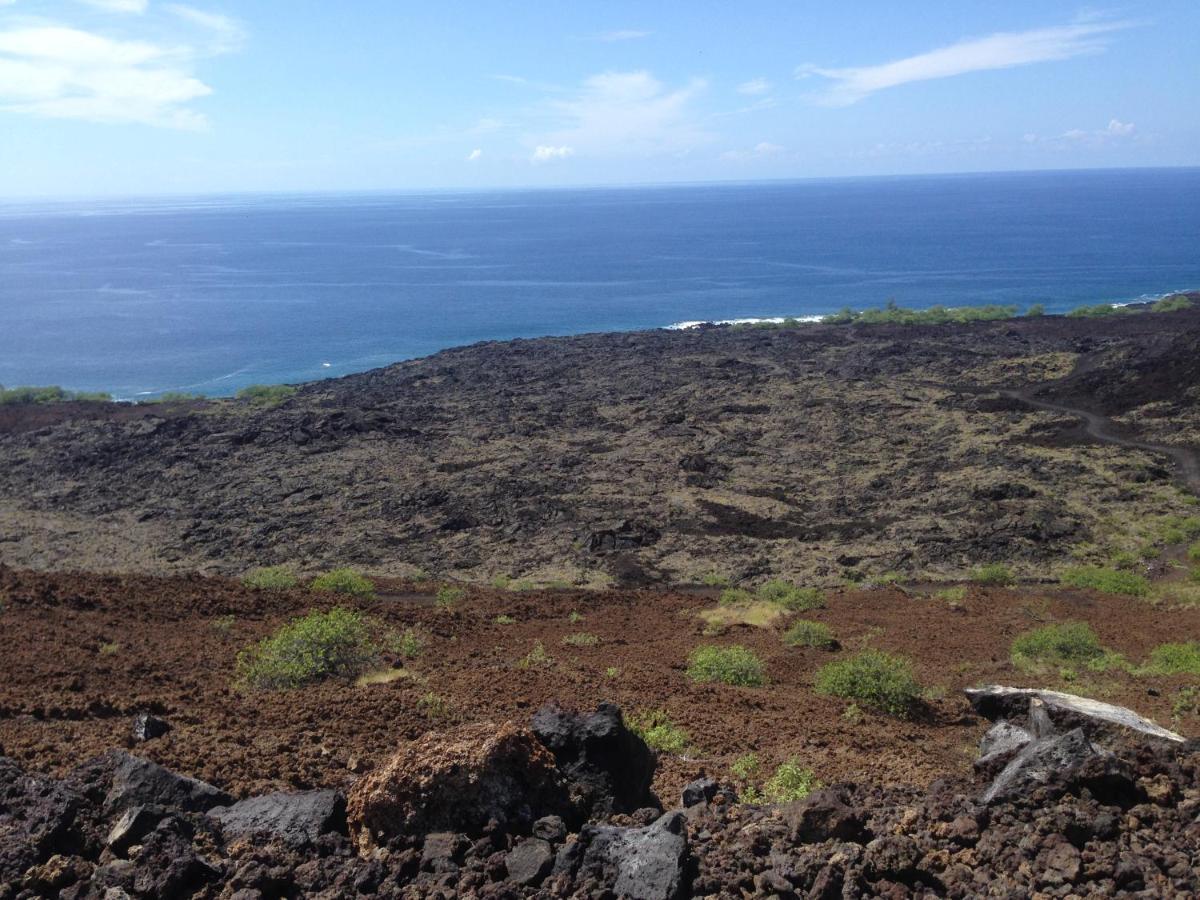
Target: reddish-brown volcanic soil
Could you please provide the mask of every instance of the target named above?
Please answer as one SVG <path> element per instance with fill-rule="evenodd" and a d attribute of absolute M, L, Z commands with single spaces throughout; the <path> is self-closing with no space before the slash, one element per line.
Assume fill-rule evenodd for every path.
<path fill-rule="evenodd" d="M 174 726 L 168 737 L 141 746 L 137 752 L 242 795 L 285 786 L 340 786 L 387 757 L 398 742 L 453 721 L 528 719 L 539 705 L 551 699 L 584 709 L 610 699 L 629 711 L 661 708 L 692 734 L 695 758 L 663 757 L 655 787 L 670 802 L 680 783 L 704 770 L 721 777 L 735 757 L 753 749 L 769 765 L 795 755 L 827 782 L 845 779 L 915 784 L 968 770 L 984 724 L 973 716 L 958 690 L 981 681 L 1059 687 L 1122 704 L 1192 735 L 1198 731 L 1195 718 L 1172 722 L 1172 705 L 1184 682 L 1170 678 L 1081 672 L 1074 683 L 1022 675 L 1007 660 L 1012 636 L 1046 621 L 1089 620 L 1107 646 L 1140 663 L 1155 644 L 1194 636 L 1200 628 L 1200 609 L 1171 609 L 1113 596 L 1038 588 L 1012 590 L 972 587 L 958 611 L 916 589 L 833 592 L 827 608 L 806 615 L 831 625 L 846 651 L 868 645 L 909 655 L 932 696 L 925 716 L 909 723 L 867 712 L 853 723 L 843 716 L 847 704 L 813 691 L 814 673 L 834 652 L 784 647 L 778 630 L 740 626 L 706 638 L 695 612 L 713 605 L 712 592 L 542 591 L 520 593 L 470 588 L 453 612 L 437 608 L 429 593 L 391 582 L 376 601 L 342 601 L 368 611 L 389 627 L 418 627 L 429 638 L 425 653 L 409 666 L 416 676 L 362 688 L 339 681 L 281 692 L 241 692 L 232 687 L 236 652 L 299 613 L 336 604 L 336 596 L 301 591 L 258 593 L 224 579 L 44 575 L 0 569 L 0 629 L 4 636 L 0 673 L 0 751 L 30 768 L 60 773 L 108 747 L 124 746 L 136 711 L 158 711 Z M 692 684 L 683 671 L 689 650 L 703 642 L 747 644 L 766 660 L 771 684 L 761 689 Z M 540 639 L 553 662 L 523 669 L 516 665 Z M 594 647 L 566 646 L 562 637 L 583 630 L 600 638 Z M 449 711 L 437 713 L 421 702 L 429 694 L 443 699 Z M 516 618 L 509 626 L 493 622 L 502 613 Z"/>

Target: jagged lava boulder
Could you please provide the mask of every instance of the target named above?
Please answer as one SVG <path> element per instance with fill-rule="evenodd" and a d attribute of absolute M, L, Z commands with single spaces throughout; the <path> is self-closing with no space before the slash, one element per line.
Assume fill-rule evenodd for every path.
<path fill-rule="evenodd" d="M 538 739 L 552 751 L 558 768 L 569 784 L 573 804 L 582 818 L 596 818 L 660 805 L 650 790 L 657 762 L 656 755 L 641 738 L 625 726 L 620 708 L 613 704 L 601 704 L 594 713 L 586 715 L 568 711 L 553 703 L 541 708 L 533 717 L 532 728 Z"/>
<path fill-rule="evenodd" d="M 476 723 L 428 734 L 402 748 L 385 765 L 359 780 L 347 797 L 347 821 L 352 840 L 363 854 L 399 835 L 420 835 L 436 832 L 460 832 L 475 836 L 492 827 L 512 833 L 527 833 L 539 817 L 569 812 L 567 789 L 556 768 L 554 756 L 528 729 L 512 724 Z"/>

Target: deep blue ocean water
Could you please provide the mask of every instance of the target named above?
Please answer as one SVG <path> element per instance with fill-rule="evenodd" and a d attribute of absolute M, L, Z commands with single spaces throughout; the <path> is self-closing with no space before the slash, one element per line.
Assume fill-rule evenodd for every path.
<path fill-rule="evenodd" d="M 58 203 L 0 203 L 0 384 L 54 384 L 130 397 L 168 389 L 226 395 L 250 383 L 304 380 L 353 372 L 485 339 L 660 327 L 683 321 L 816 314 L 895 301 L 904 306 L 1044 303 L 1050 311 L 1200 287 L 1200 169 L 910 177 L 684 187 L 386 195 L 256 196 Z"/>

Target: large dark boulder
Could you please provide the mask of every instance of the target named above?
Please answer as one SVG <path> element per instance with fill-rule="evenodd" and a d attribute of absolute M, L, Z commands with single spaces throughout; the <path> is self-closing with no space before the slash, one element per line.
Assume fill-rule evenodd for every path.
<path fill-rule="evenodd" d="M 784 820 L 789 826 L 793 840 L 799 843 L 818 843 L 830 840 L 861 843 L 869 838 L 863 814 L 852 806 L 850 799 L 844 791 L 835 786 L 814 792 L 805 798 L 786 805 L 781 810 Z"/>
<path fill-rule="evenodd" d="M 315 843 L 322 835 L 334 833 L 346 834 L 346 800 L 340 792 L 333 790 L 315 790 L 302 792 L 278 792 L 244 800 L 227 807 L 216 807 L 208 815 L 217 821 L 227 836 L 261 833 L 295 847 L 302 847 Z"/>
<path fill-rule="evenodd" d="M 100 808 L 105 818 L 114 819 L 129 809 L 140 806 L 169 808 L 182 812 L 202 813 L 217 806 L 228 805 L 234 801 L 228 794 L 205 782 L 172 772 L 155 763 L 120 750 L 110 750 L 85 762 L 70 773 L 64 781 L 66 786 L 78 792 Z"/>
<path fill-rule="evenodd" d="M 553 753 L 558 768 L 569 784 L 574 805 L 586 817 L 600 817 L 616 813 L 628 813 L 644 807 L 660 807 L 650 789 L 656 766 L 656 755 L 643 740 L 625 726 L 619 706 L 602 703 L 593 714 L 585 715 L 568 711 L 553 703 L 542 707 L 534 716 L 532 726 L 534 734 Z"/>
<path fill-rule="evenodd" d="M 0 758 L 0 885 L 17 879 L 18 875 L 32 866 L 45 861 L 53 854 L 72 854 L 78 851 L 83 840 L 77 820 L 84 800 L 78 793 L 49 777 L 26 772 L 11 759 Z"/>
<path fill-rule="evenodd" d="M 687 894 L 690 854 L 684 814 L 678 810 L 665 814 L 649 826 L 638 828 L 606 826 L 585 826 L 569 853 L 560 853 L 555 869 L 573 869 L 576 887 L 588 889 L 588 896 L 606 892 L 635 900 L 674 900 Z"/>

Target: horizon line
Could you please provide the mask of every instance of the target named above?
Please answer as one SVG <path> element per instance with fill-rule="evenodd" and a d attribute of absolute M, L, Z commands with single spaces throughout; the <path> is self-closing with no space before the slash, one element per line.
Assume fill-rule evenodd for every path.
<path fill-rule="evenodd" d="M 196 191 L 168 191 L 150 194 L 123 193 L 71 194 L 16 194 L 0 195 L 0 205 L 45 203 L 52 204 L 98 201 L 133 201 L 245 197 L 418 196 L 430 194 L 493 194 L 573 191 L 658 189 L 708 187 L 737 187 L 857 181 L 976 177 L 982 176 L 1175 171 L 1200 170 L 1200 163 L 1188 165 L 1106 166 L 1058 168 L 1023 168 L 876 174 L 794 176 L 775 178 L 615 182 L 586 182 L 552 185 L 437 186 L 415 187 L 247 189 L 220 189 Z"/>

